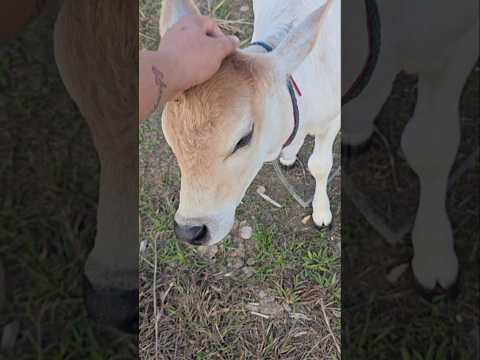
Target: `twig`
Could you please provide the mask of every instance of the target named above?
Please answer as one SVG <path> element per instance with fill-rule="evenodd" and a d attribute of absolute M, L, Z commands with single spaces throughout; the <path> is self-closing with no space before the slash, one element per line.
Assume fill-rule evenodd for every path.
<path fill-rule="evenodd" d="M 325 307 L 323 301 L 324 300 L 320 298 L 320 303 L 325 322 L 327 326 L 327 328 L 332 338 L 333 338 L 334 344 L 337 350 L 339 357 L 341 354 L 341 350 L 334 333 L 333 332 L 331 328 L 330 323 L 327 316 L 325 311 Z"/>
<path fill-rule="evenodd" d="M 157 249 L 157 238 L 155 238 L 154 241 L 154 254 L 155 252 L 154 259 L 154 264 L 153 285 L 153 301 L 154 305 L 153 310 L 154 310 L 155 332 L 155 359 L 157 360 L 159 359 L 158 354 L 158 327 L 157 308 L 156 287 L 157 273 L 158 261 L 157 256 L 158 258 Z"/>
<path fill-rule="evenodd" d="M 270 317 L 266 315 L 253 311 L 249 312 L 253 315 L 254 315 L 267 319 L 271 318 Z"/>
<path fill-rule="evenodd" d="M 257 194 L 259 195 L 265 200 L 273 205 L 278 208 L 282 208 L 282 205 L 277 202 L 265 194 L 265 188 L 263 187 L 259 187 L 257 190 Z"/>

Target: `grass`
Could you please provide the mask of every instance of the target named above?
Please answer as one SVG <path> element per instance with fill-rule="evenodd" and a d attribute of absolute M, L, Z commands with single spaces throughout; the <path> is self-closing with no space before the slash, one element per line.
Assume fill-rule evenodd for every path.
<path fill-rule="evenodd" d="M 340 296 L 338 247 L 339 241 L 339 225 L 332 231 L 319 231 L 300 222 L 309 211 L 299 207 L 287 194 L 275 177 L 272 166 L 266 165 L 252 185 L 237 212 L 237 226 L 247 224 L 254 228 L 251 240 L 241 240 L 236 230 L 220 245 L 214 249 L 198 250 L 177 242 L 173 233 L 173 216 L 178 205 L 180 173 L 173 155 L 165 142 L 161 130 L 159 113 L 154 115 L 140 127 L 140 219 L 142 226 L 141 240 L 148 244 L 140 260 L 141 316 L 140 355 L 142 359 L 293 359 L 340 358 L 337 348 L 340 331 Z M 230 0 L 212 1 L 209 11 L 206 1 L 199 2 L 201 9 L 216 19 L 225 32 L 236 34 L 244 44 L 248 42 L 252 33 L 252 8 L 249 2 Z M 160 1 L 140 0 L 140 44 L 142 48 L 155 49 L 158 45 L 158 23 Z M 307 174 L 305 165 L 312 148 L 312 142 L 308 141 L 301 153 L 299 165 L 288 171 L 288 177 L 306 197 L 314 192 L 314 180 Z M 255 188 L 260 185 L 265 186 L 270 196 L 283 204 L 284 208 L 276 209 L 255 194 Z M 339 216 L 338 182 L 330 189 L 335 210 Z M 257 315 L 248 307 L 258 303 L 259 310 L 270 314 L 267 318 Z M 155 288 L 157 303 L 152 302 Z M 157 319 L 153 316 L 156 305 Z M 330 334 L 326 321 L 332 329 Z"/>
<path fill-rule="evenodd" d="M 349 359 L 373 358 L 378 359 L 473 359 L 478 353 L 478 294 L 479 254 L 475 235 L 478 231 L 477 217 L 470 215 L 478 211 L 478 204 L 471 192 L 478 182 L 478 169 L 467 172 L 449 194 L 447 204 L 450 218 L 454 227 L 456 252 L 459 258 L 462 270 L 459 297 L 451 301 L 444 294 L 435 298 L 433 304 L 423 301 L 414 288 L 411 270 L 407 271 L 394 285 L 386 280 L 386 274 L 393 265 L 410 262 L 413 252 L 411 242 L 408 238 L 399 246 L 388 245 L 369 225 L 346 196 L 342 200 L 343 215 L 342 220 L 342 301 L 342 316 L 343 320 L 342 337 L 345 347 L 342 356 Z M 370 150 L 353 160 L 352 180 L 377 204 L 393 215 L 391 221 L 392 225 L 397 227 L 417 209 L 418 181 L 405 161 L 395 154 L 396 171 L 401 189 L 395 189 L 391 181 L 390 160 L 378 138 L 373 138 Z M 400 136 L 405 125 L 410 119 L 416 96 L 416 78 L 403 74 L 397 78 L 392 95 L 380 114 L 376 123 L 381 132 L 391 141 L 394 150 L 399 149 Z M 471 76 L 466 86 L 460 106 L 462 133 L 462 141 L 457 162 L 478 145 L 478 139 L 468 139 L 478 132 L 478 78 Z"/>
<path fill-rule="evenodd" d="M 48 16 L 42 16 L 28 27 L 16 40 L 3 44 L 0 48 L 0 173 L 0 259 L 7 273 L 7 305 L 0 313 L 0 334 L 17 321 L 20 328 L 13 348 L 0 354 L 0 359 L 114 359 L 136 357 L 137 347 L 135 339 L 113 330 L 101 328 L 88 319 L 83 300 L 83 264 L 94 239 L 99 168 L 97 156 L 86 123 L 67 94 L 54 63 L 52 35 L 54 19 Z"/>

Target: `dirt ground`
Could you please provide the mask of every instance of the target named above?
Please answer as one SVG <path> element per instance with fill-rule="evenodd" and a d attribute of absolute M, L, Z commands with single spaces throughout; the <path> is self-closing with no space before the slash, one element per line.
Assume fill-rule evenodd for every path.
<path fill-rule="evenodd" d="M 160 125 L 160 114 L 155 114 L 142 125 L 140 132 L 140 212 L 142 249 L 140 263 L 140 324 L 140 353 L 142 359 L 230 359 L 334 359 L 340 357 L 340 176 L 336 177 L 328 187 L 335 220 L 333 228 L 320 231 L 302 223 L 302 219 L 311 212 L 296 203 L 278 180 L 271 164 L 266 164 L 251 186 L 237 213 L 237 227 L 221 246 L 198 250 L 179 243 L 174 237 L 172 220 L 177 207 L 180 175 L 174 156 L 164 140 Z M 238 35 L 244 44 L 249 41 L 252 31 L 252 9 L 250 1 L 212 1 L 209 11 L 206 2 L 200 2 L 201 8 L 219 20 L 225 31 Z M 140 0 L 140 44 L 141 48 L 154 49 L 158 44 L 158 22 L 160 1 Z M 314 144 L 310 138 L 301 151 L 298 163 L 291 169 L 285 171 L 287 177 L 305 199 L 313 195 L 314 181 L 305 166 Z M 283 208 L 276 208 L 256 194 L 257 186 L 264 186 L 268 195 L 281 204 Z M 238 234 L 238 227 L 251 226 L 254 234 L 250 240 L 242 240 Z M 335 144 L 335 170 L 339 167 L 340 145 Z"/>

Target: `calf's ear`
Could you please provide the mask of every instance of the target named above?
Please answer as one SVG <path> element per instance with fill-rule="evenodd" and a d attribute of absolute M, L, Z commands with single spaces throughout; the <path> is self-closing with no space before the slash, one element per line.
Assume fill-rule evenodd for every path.
<path fill-rule="evenodd" d="M 310 53 L 314 47 L 331 6 L 333 2 L 338 0 L 327 0 L 325 4 L 311 14 L 301 23 L 290 31 L 286 37 L 270 55 L 275 72 L 283 76 L 290 74 L 301 64 Z"/>
<path fill-rule="evenodd" d="M 175 24 L 182 17 L 188 15 L 200 15 L 200 12 L 198 8 L 192 0 L 164 0 L 162 7 L 160 19 L 160 35 L 163 37 L 167 30 Z"/>

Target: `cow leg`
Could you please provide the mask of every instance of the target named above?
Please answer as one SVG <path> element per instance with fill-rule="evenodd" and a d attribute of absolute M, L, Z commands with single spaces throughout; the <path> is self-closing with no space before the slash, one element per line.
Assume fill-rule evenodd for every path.
<path fill-rule="evenodd" d="M 293 166 L 295 163 L 297 159 L 297 155 L 304 143 L 305 138 L 305 134 L 301 133 L 299 132 L 292 143 L 289 146 L 282 150 L 281 155 L 279 160 L 282 165 L 288 167 Z"/>
<path fill-rule="evenodd" d="M 458 261 L 455 253 L 452 229 L 447 213 L 446 198 L 449 174 L 455 159 L 460 140 L 460 128 L 458 107 L 465 80 L 476 62 L 478 54 L 475 43 L 475 34 L 472 32 L 464 37 L 455 48 L 450 51 L 451 57 L 441 71 L 420 74 L 419 78 L 417 107 L 412 119 L 406 127 L 402 136 L 402 147 L 409 164 L 419 177 L 420 185 L 420 198 L 416 217 L 412 232 L 412 238 L 414 253 L 412 264 L 413 271 L 418 282 L 426 289 L 432 289 L 438 284 L 445 289 L 451 287 L 456 280 L 458 272 Z"/>
<path fill-rule="evenodd" d="M 330 225 L 332 220 L 332 214 L 330 208 L 330 203 L 327 192 L 328 178 L 330 172 L 333 164 L 333 146 L 336 136 L 340 129 L 340 120 L 338 119 L 333 122 L 332 124 L 324 134 L 315 136 L 315 144 L 313 152 L 308 163 L 308 167 L 316 182 L 315 192 L 312 205 L 313 209 L 313 220 L 316 226 L 321 227 Z"/>
<path fill-rule="evenodd" d="M 97 231 L 94 247 L 85 263 L 86 293 L 86 304 L 90 315 L 98 321 L 133 332 L 138 331 L 138 145 L 138 85 L 137 48 L 138 34 L 134 33 L 135 19 L 130 16 L 138 10 L 134 2 L 119 2 L 115 0 L 93 1 L 65 0 L 57 20 L 55 32 L 55 56 L 62 80 L 87 122 L 100 160 L 101 169 L 97 215 Z"/>
<path fill-rule="evenodd" d="M 342 107 L 342 143 L 346 145 L 357 146 L 366 143 L 373 133 L 375 119 L 391 92 L 397 71 L 396 62 L 389 59 L 382 59 L 375 69 L 369 82 L 365 89 L 354 99 Z"/>

